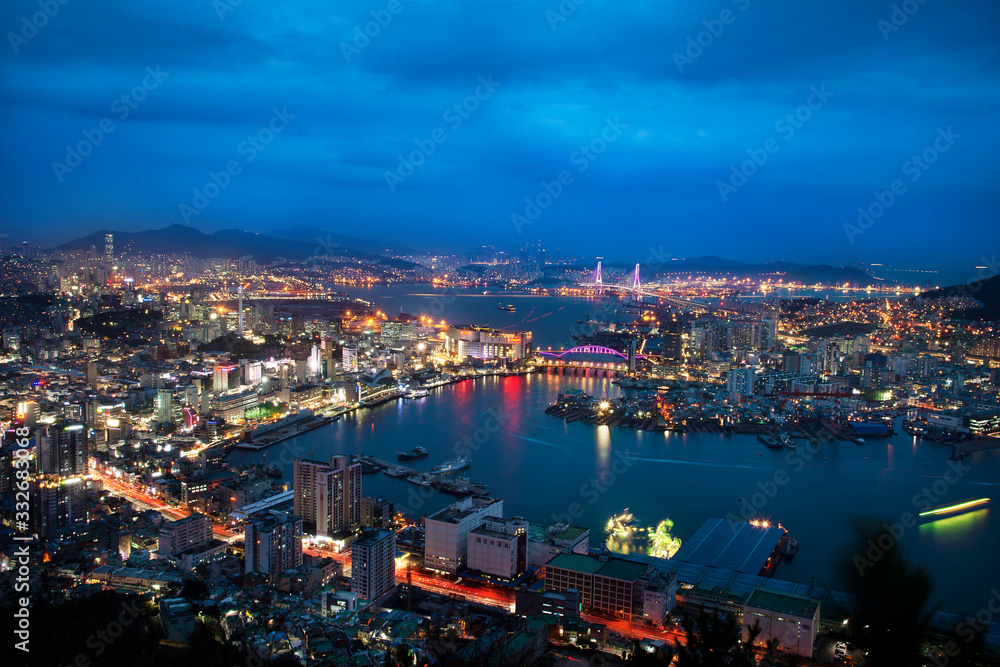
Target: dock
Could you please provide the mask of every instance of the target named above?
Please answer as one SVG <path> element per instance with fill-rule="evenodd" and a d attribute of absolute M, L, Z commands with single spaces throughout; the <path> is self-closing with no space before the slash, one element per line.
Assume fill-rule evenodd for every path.
<path fill-rule="evenodd" d="M 306 420 L 298 421 L 287 426 L 266 434 L 253 441 L 235 443 L 234 448 L 242 450 L 259 451 L 300 435 L 335 421 L 335 418 L 317 415 Z"/>
<path fill-rule="evenodd" d="M 968 441 L 952 444 L 951 460 L 962 460 L 963 458 L 972 454 L 1000 449 L 1000 437 L 978 437 Z"/>
<path fill-rule="evenodd" d="M 411 475 L 430 482 L 432 487 L 442 492 L 463 497 L 473 495 L 488 495 L 488 490 L 484 485 L 471 482 L 466 479 L 460 479 L 451 478 L 441 475 L 436 475 L 410 468 L 397 462 L 388 461 L 365 455 L 355 455 L 354 460 L 363 464 L 380 466 L 383 470 L 393 468 L 405 471 L 406 475 L 398 478 L 404 480 Z"/>

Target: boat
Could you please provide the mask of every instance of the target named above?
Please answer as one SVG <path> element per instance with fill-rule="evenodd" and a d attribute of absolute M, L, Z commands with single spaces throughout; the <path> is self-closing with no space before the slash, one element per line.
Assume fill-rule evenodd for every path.
<path fill-rule="evenodd" d="M 793 538 L 787 543 L 785 555 L 789 558 L 793 557 L 796 553 L 799 547 L 799 542 Z"/>
<path fill-rule="evenodd" d="M 796 449 L 797 447 L 789 435 L 785 433 L 782 433 L 777 437 L 781 444 L 790 449 Z"/>
<path fill-rule="evenodd" d="M 384 469 L 384 473 L 389 476 L 394 477 L 405 477 L 408 473 L 405 469 L 394 467 Z"/>
<path fill-rule="evenodd" d="M 510 312 L 516 312 L 516 309 L 514 305 L 508 304 L 509 305 L 498 304 L 498 310 Z"/>
<path fill-rule="evenodd" d="M 411 399 L 422 398 L 428 396 L 430 392 L 426 389 L 421 388 L 408 391 L 405 395 L 407 398 Z"/>
<path fill-rule="evenodd" d="M 422 486 L 428 487 L 431 486 L 431 481 L 428 480 L 421 476 L 415 475 L 411 475 L 406 478 L 408 482 Z"/>
<path fill-rule="evenodd" d="M 461 457 L 454 460 L 446 462 L 437 466 L 432 467 L 429 472 L 432 474 L 444 474 L 468 467 L 472 460 Z"/>
<path fill-rule="evenodd" d="M 396 452 L 398 460 L 411 460 L 427 456 L 429 452 L 426 448 L 418 446 L 406 451 L 398 451 Z"/>
<path fill-rule="evenodd" d="M 760 434 L 757 437 L 760 442 L 761 442 L 770 448 L 780 449 L 783 445 L 776 439 L 772 435 Z"/>

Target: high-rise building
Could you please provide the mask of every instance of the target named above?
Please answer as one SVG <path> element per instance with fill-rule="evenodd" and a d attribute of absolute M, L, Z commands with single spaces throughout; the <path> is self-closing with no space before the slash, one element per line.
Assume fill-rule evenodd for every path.
<path fill-rule="evenodd" d="M 161 388 L 157 390 L 156 403 L 156 420 L 158 424 L 170 424 L 173 422 L 172 409 L 172 390 L 165 388 Z"/>
<path fill-rule="evenodd" d="M 362 477 L 361 464 L 351 464 L 348 458 L 342 455 L 335 455 L 330 458 L 331 470 L 317 474 L 316 518 L 317 534 L 324 534 L 331 537 L 345 534 L 358 529 L 361 523 Z"/>
<path fill-rule="evenodd" d="M 294 461 L 293 467 L 294 513 L 302 518 L 307 531 L 329 536 L 340 535 L 357 529 L 361 523 L 361 464 L 351 464 L 348 458 L 342 455 L 334 455 L 326 462 L 303 459 Z"/>
<path fill-rule="evenodd" d="M 481 525 L 487 517 L 502 518 L 503 508 L 503 501 L 499 499 L 479 497 L 468 497 L 441 510 L 425 519 L 425 566 L 432 570 L 454 574 L 465 568 L 467 559 L 468 535 L 469 531 Z"/>
<path fill-rule="evenodd" d="M 87 432 L 83 423 L 69 421 L 60 421 L 36 430 L 38 459 L 37 461 L 38 471 L 43 474 L 53 474 L 69 477 L 86 475 L 88 471 L 88 459 Z"/>
<path fill-rule="evenodd" d="M 55 531 L 87 522 L 86 483 L 81 477 L 64 478 L 54 474 L 47 476 L 40 476 L 34 481 L 33 528 L 34 532 L 43 537 L 50 537 Z"/>
<path fill-rule="evenodd" d="M 105 236 L 105 260 L 110 263 L 114 261 L 114 238 L 112 233 L 106 233 Z"/>
<path fill-rule="evenodd" d="M 303 523 L 302 518 L 285 512 L 267 511 L 252 515 L 245 529 L 245 573 L 254 572 L 274 576 L 287 569 L 297 567 L 303 563 L 302 546 Z"/>
<path fill-rule="evenodd" d="M 754 393 L 754 388 L 756 380 L 756 368 L 752 366 L 729 369 L 727 377 L 727 391 L 731 394 L 736 394 L 749 395 Z"/>
<path fill-rule="evenodd" d="M 396 532 L 390 530 L 372 530 L 366 532 L 351 544 L 351 556 L 352 568 L 351 591 L 360 597 L 369 601 L 376 600 L 393 589 L 395 585 Z"/>
<path fill-rule="evenodd" d="M 363 528 L 374 528 L 389 529 L 392 523 L 394 511 L 392 502 L 382 497 L 375 498 L 368 496 L 363 496 L 361 504 L 361 524 Z"/>

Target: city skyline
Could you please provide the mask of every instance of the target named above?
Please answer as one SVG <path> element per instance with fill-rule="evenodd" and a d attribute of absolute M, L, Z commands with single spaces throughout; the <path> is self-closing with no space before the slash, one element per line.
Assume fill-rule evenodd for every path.
<path fill-rule="evenodd" d="M 512 7 L 501 13 L 453 6 L 431 13 L 427 4 L 401 3 L 391 8 L 352 4 L 332 15 L 328 8 L 261 8 L 226 1 L 157 14 L 116 3 L 93 7 L 62 6 L 40 27 L 34 25 L 37 3 L 11 2 L 2 12 L 12 52 L 2 65 L 7 90 L 5 155 L 0 227 L 37 243 L 62 242 L 101 227 L 131 231 L 180 223 L 211 231 L 234 228 L 263 232 L 300 223 L 359 237 L 372 235 L 431 250 L 458 252 L 486 243 L 508 248 L 536 238 L 571 255 L 629 255 L 638 238 L 679 256 L 717 255 L 754 263 L 784 258 L 804 263 L 885 262 L 963 271 L 995 246 L 995 173 L 998 45 L 990 31 L 998 10 L 973 3 L 907 5 L 905 10 L 858 2 L 818 8 L 771 8 L 744 1 L 690 7 L 622 9 L 592 2 Z M 748 243 L 758 230 L 771 239 Z M 122 25 L 124 38 L 107 38 Z"/>

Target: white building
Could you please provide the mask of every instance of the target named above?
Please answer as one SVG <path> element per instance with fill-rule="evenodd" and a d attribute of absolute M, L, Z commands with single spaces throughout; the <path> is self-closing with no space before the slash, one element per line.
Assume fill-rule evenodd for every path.
<path fill-rule="evenodd" d="M 460 327 L 449 327 L 445 333 L 445 350 L 449 356 L 460 359 L 470 356 L 479 359 L 490 360 L 504 358 L 514 360 L 529 356 L 532 351 L 532 334 L 528 331 L 503 331 L 475 325 L 465 325 Z"/>
<path fill-rule="evenodd" d="M 757 622 L 761 631 L 753 643 L 758 646 L 765 646 L 769 639 L 780 639 L 779 650 L 796 654 L 811 659 L 819 626 L 820 604 L 818 600 L 804 596 L 778 591 L 756 588 L 746 603 L 743 614 L 743 640 L 748 642 L 750 628 Z"/>
<path fill-rule="evenodd" d="M 160 530 L 158 538 L 158 552 L 165 555 L 178 553 L 211 540 L 213 536 L 211 518 L 196 512 L 179 520 L 164 523 Z"/>
<path fill-rule="evenodd" d="M 352 570 L 351 591 L 362 599 L 373 601 L 378 599 L 396 586 L 395 576 L 396 534 L 393 530 L 380 530 L 365 531 L 362 537 L 354 541 L 351 546 L 351 564 Z"/>
<path fill-rule="evenodd" d="M 727 389 L 728 393 L 733 394 L 749 395 L 754 393 L 754 386 L 756 379 L 756 371 L 755 367 L 750 366 L 746 367 L 730 369 L 727 376 Z"/>
<path fill-rule="evenodd" d="M 516 518 L 504 521 L 487 518 L 482 525 L 468 532 L 467 566 L 469 570 L 484 575 L 489 578 L 496 578 L 506 581 L 511 581 L 523 574 L 526 568 L 528 523 L 524 519 Z"/>
<path fill-rule="evenodd" d="M 466 566 L 467 556 L 467 540 L 469 531 L 481 525 L 487 517 L 502 518 L 503 508 L 503 501 L 499 499 L 476 497 L 468 497 L 443 509 L 425 519 L 425 566 L 429 569 L 441 572 L 455 574 Z"/>

